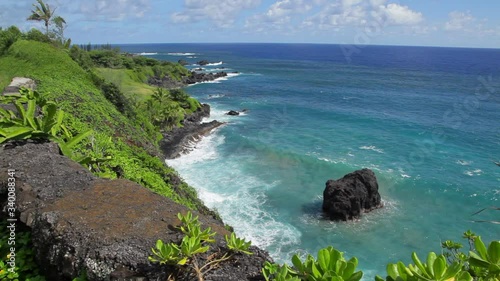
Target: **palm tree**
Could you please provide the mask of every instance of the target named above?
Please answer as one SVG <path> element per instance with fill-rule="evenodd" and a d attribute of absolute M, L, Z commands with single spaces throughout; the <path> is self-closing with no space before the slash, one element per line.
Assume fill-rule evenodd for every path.
<path fill-rule="evenodd" d="M 52 11 L 49 5 L 44 3 L 42 0 L 37 0 L 38 4 L 39 5 L 33 4 L 34 9 L 32 10 L 32 14 L 26 20 L 43 21 L 45 26 L 47 36 L 49 33 L 49 26 L 51 22 L 55 23 L 57 27 L 61 27 L 66 23 L 64 19 L 62 17 L 58 16 L 54 16 L 54 14 L 56 9 L 55 7 Z"/>

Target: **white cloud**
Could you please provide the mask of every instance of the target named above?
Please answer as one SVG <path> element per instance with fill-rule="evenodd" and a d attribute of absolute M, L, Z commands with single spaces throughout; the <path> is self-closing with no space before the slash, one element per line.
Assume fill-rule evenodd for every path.
<path fill-rule="evenodd" d="M 262 14 L 258 14 L 247 18 L 245 26 L 247 29 L 251 29 L 255 31 L 262 31 L 265 29 L 281 29 L 286 23 L 287 25 L 290 23 L 292 15 L 304 13 L 312 9 L 311 1 L 303 0 L 281 0 L 271 5 L 266 12 Z"/>
<path fill-rule="evenodd" d="M 184 0 L 185 11 L 175 13 L 171 15 L 171 20 L 175 23 L 192 23 L 207 20 L 211 21 L 219 27 L 230 27 L 234 22 L 236 17 L 242 10 L 254 8 L 260 4 L 261 0 Z"/>
<path fill-rule="evenodd" d="M 402 6 L 398 4 L 391 3 L 386 6 L 379 6 L 380 10 L 386 17 L 389 22 L 396 25 L 414 25 L 419 23 L 423 21 L 423 17 L 422 13 L 413 11 L 408 6 Z"/>
<path fill-rule="evenodd" d="M 470 11 L 464 12 L 454 11 L 450 13 L 449 14 L 449 19 L 445 24 L 444 29 L 448 31 L 464 31 L 471 28 L 473 23 L 474 23 L 475 19 L 471 14 Z"/>
<path fill-rule="evenodd" d="M 118 21 L 130 18 L 142 18 L 150 8 L 149 0 L 96 0 L 92 1 L 82 1 L 80 5 L 81 14 L 82 12 L 86 19 L 105 21 Z"/>
<path fill-rule="evenodd" d="M 399 4 L 393 3 L 386 4 L 387 0 L 340 0 L 327 3 L 320 12 L 306 19 L 303 23 L 307 26 L 317 26 L 322 29 L 363 26 L 372 23 L 383 26 L 392 25 L 404 25 L 413 26 L 425 21 L 422 13 L 412 10 L 407 6 L 403 6 Z"/>

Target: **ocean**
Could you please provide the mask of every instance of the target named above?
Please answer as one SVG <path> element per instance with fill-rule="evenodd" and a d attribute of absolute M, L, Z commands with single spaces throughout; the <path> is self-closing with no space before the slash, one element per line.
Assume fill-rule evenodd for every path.
<path fill-rule="evenodd" d="M 187 182 L 198 190 L 200 198 L 211 208 L 217 209 L 225 222 L 233 226 L 237 235 L 250 239 L 252 243 L 267 250 L 277 262 L 288 262 L 294 253 L 315 255 L 320 248 L 332 245 L 349 257 L 356 256 L 367 280 L 377 274 L 385 276 L 386 263 L 401 260 L 408 263 L 413 250 L 423 258 L 431 251 L 440 252 L 440 242 L 450 239 L 462 241 L 461 234 L 470 228 L 487 241 L 500 239 L 500 225 L 481 221 L 500 220 L 500 212 L 491 209 L 472 215 L 481 209 L 500 205 L 500 168 L 493 161 L 500 161 L 500 49 L 484 49 L 387 46 L 365 46 L 350 54 L 348 46 L 304 44 L 145 44 L 120 46 L 123 51 L 142 54 L 156 59 L 175 61 L 182 59 L 190 63 L 187 68 L 198 68 L 196 61 L 207 60 L 212 63 L 204 67 L 206 71 L 226 71 L 231 73 L 228 77 L 187 87 L 186 92 L 212 107 L 210 120 L 214 119 L 228 123 L 194 145 L 192 152 L 177 159 L 167 161 Z M 322 218 L 321 207 L 325 182 L 361 168 L 372 168 L 378 179 L 380 192 L 385 206 L 353 222 L 331 222 Z M 224 115 L 228 110 L 248 110 L 240 116 Z"/>

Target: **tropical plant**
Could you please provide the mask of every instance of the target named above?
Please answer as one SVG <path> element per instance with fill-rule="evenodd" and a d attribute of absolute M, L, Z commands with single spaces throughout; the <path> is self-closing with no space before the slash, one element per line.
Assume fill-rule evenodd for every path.
<path fill-rule="evenodd" d="M 470 249 L 467 255 L 459 251 L 463 246 L 459 243 L 449 240 L 442 242 L 441 246 L 446 251 L 441 255 L 437 255 L 433 252 L 429 253 L 425 263 L 421 262 L 416 253 L 412 253 L 412 259 L 415 265 L 411 264 L 407 266 L 401 262 L 394 264 L 388 264 L 387 269 L 387 277 L 384 279 L 379 276 L 375 277 L 376 281 L 443 281 L 451 280 L 460 281 L 498 281 L 500 277 L 500 241 L 492 241 L 487 249 L 480 237 L 469 230 L 464 233 L 463 237 L 468 239 Z"/>
<path fill-rule="evenodd" d="M 249 241 L 245 241 L 245 239 L 239 238 L 236 236 L 234 232 L 232 232 L 231 235 L 225 235 L 226 244 L 231 251 L 243 253 L 248 255 L 252 255 L 252 252 L 249 251 L 249 246 L 250 248 L 251 242 Z"/>
<path fill-rule="evenodd" d="M 250 243 L 236 237 L 234 233 L 229 236 L 226 235 L 226 241 L 231 252 L 221 253 L 215 254 L 208 258 L 203 263 L 199 256 L 210 250 L 210 244 L 215 242 L 214 237 L 216 233 L 209 228 L 201 230 L 201 226 L 198 220 L 198 216 L 194 216 L 190 211 L 186 215 L 178 214 L 178 218 L 182 222 L 178 229 L 185 234 L 180 244 L 172 243 L 165 244 L 162 240 L 158 240 L 155 246 L 152 250 L 153 256 L 148 257 L 149 261 L 163 265 L 185 266 L 180 269 L 187 269 L 186 275 L 194 275 L 197 280 L 204 281 L 203 277 L 207 272 L 211 270 L 220 263 L 230 259 L 236 253 L 252 254 L 248 250 Z"/>
<path fill-rule="evenodd" d="M 4 30 L 3 31 L 0 27 L 0 55 L 1 55 L 7 51 L 11 45 L 17 41 L 22 35 L 21 31 L 15 26 L 12 26 L 8 28 Z"/>
<path fill-rule="evenodd" d="M 56 8 L 51 9 L 49 5 L 44 3 L 42 0 L 37 0 L 38 6 L 37 4 L 33 4 L 34 9 L 31 12 L 33 13 L 26 20 L 40 21 L 44 23 L 47 36 L 49 33 L 49 26 L 51 23 L 55 24 L 57 28 L 61 28 L 62 29 L 64 24 L 66 24 L 65 20 L 59 16 L 55 16 L 55 12 Z"/>
<path fill-rule="evenodd" d="M 19 94 L 6 96 L 0 98 L 0 103 L 10 103 L 17 109 L 17 115 L 14 111 L 0 108 L 0 144 L 12 140 L 24 140 L 28 139 L 43 140 L 50 140 L 57 143 L 62 153 L 66 156 L 78 162 L 84 162 L 87 157 L 78 158 L 73 154 L 72 149 L 80 142 L 93 133 L 90 130 L 74 135 L 62 124 L 64 117 L 64 111 L 59 109 L 56 103 L 47 100 L 38 92 L 24 88 L 20 90 Z M 41 114 L 37 114 L 37 108 L 41 108 Z"/>
<path fill-rule="evenodd" d="M 287 265 L 278 265 L 267 262 L 266 263 L 262 271 L 264 276 L 267 281 L 286 280 L 329 281 L 359 281 L 363 275 L 362 271 L 355 271 L 359 261 L 354 257 L 348 260 L 343 257 L 343 253 L 330 246 L 319 251 L 316 259 L 309 254 L 303 262 L 297 254 L 292 257 L 293 268 Z"/>
<path fill-rule="evenodd" d="M 481 277 L 485 280 L 500 280 L 500 241 L 492 241 L 487 249 L 480 236 L 478 236 L 474 241 L 475 251 L 469 251 L 469 257 L 468 261 L 470 266 L 469 272 L 470 270 L 474 276 Z"/>

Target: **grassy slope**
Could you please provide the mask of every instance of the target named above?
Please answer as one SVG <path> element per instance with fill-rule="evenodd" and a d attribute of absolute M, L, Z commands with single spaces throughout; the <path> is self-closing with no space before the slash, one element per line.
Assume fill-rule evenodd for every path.
<path fill-rule="evenodd" d="M 151 155 L 159 155 L 159 150 L 155 144 L 157 140 L 142 129 L 143 124 L 135 124 L 119 112 L 115 108 L 94 85 L 89 75 L 63 51 L 43 43 L 21 40 L 12 45 L 6 56 L 0 57 L 0 88 L 4 88 L 14 76 L 32 77 L 38 83 L 38 90 L 46 95 L 47 99 L 57 101 L 59 105 L 65 112 L 69 113 L 64 122 L 77 132 L 92 128 L 95 132 L 93 137 L 79 148 L 84 153 L 90 153 L 113 156 L 112 164 L 116 165 L 121 172 L 123 177 L 139 183 L 155 191 L 191 208 L 202 209 L 202 203 L 197 197 L 194 189 L 182 182 L 178 182 L 177 174 L 173 169 L 166 167 L 160 159 Z"/>
<path fill-rule="evenodd" d="M 98 74 L 108 81 L 118 85 L 120 89 L 127 97 L 134 96 L 139 100 L 143 100 L 147 97 L 151 95 L 156 88 L 148 85 L 143 82 L 133 70 L 129 69 L 119 69 L 101 68 L 97 69 Z"/>

